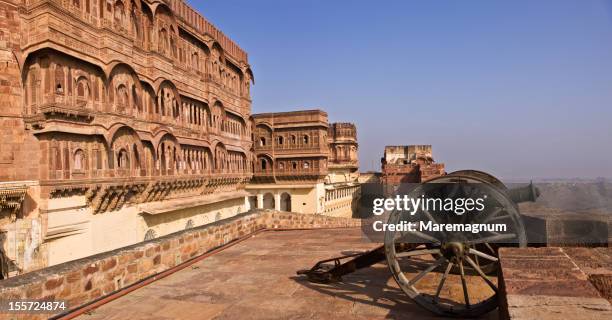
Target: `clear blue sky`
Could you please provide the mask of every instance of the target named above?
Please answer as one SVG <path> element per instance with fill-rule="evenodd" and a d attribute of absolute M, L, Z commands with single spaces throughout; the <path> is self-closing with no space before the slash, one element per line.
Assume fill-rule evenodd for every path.
<path fill-rule="evenodd" d="M 201 12 L 248 52 L 256 83 L 252 91 L 254 113 L 312 108 L 321 108 L 328 112 L 331 120 L 357 123 L 362 171 L 380 168 L 380 158 L 385 145 L 416 144 L 433 144 L 435 160 L 446 163 L 447 171 L 470 168 L 488 171 L 503 178 L 539 178 L 612 177 L 612 2 L 595 0 L 507 1 L 320 1 L 217 0 L 190 2 Z"/>

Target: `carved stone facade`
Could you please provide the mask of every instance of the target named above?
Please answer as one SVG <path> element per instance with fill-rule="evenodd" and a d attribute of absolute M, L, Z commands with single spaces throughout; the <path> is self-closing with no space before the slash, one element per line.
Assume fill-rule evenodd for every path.
<path fill-rule="evenodd" d="M 250 193 L 249 202 L 251 208 L 260 208 L 273 209 L 303 213 L 321 213 L 324 205 L 324 197 L 323 182 L 328 172 L 327 166 L 329 151 L 327 142 L 328 122 L 327 112 L 319 110 L 300 111 L 275 113 L 253 114 L 253 121 L 254 158 L 253 181 L 246 187 Z"/>
<path fill-rule="evenodd" d="M 361 190 L 359 180 L 359 171 L 357 134 L 357 130 L 355 125 L 351 123 L 331 123 L 328 129 L 328 142 L 330 149 L 329 165 L 328 163 L 329 172 L 325 182 L 326 195 L 325 196 L 325 214 L 332 216 L 352 216 L 356 210 Z"/>
<path fill-rule="evenodd" d="M 200 225 L 246 211 L 244 187 L 252 176 L 251 104 L 250 89 L 253 77 L 245 52 L 182 0 L 33 0 L 17 1 L 0 1 L 0 147 L 0 191 L 0 260 L 11 262 L 10 270 L 2 269 L 4 275 L 36 269 L 142 241 L 147 236 L 159 236 L 184 229 L 186 225 Z"/>
<path fill-rule="evenodd" d="M 384 185 L 391 186 L 396 186 L 402 183 L 419 183 L 444 174 L 444 163 L 435 163 L 432 154 L 432 145 L 408 145 L 406 146 L 386 146 L 384 156 L 381 160 L 382 164 L 382 170 L 381 181 Z"/>
<path fill-rule="evenodd" d="M 289 112 L 257 114 L 253 115 L 254 163 L 254 174 L 252 183 L 247 185 L 247 189 L 250 193 L 249 200 L 249 207 L 308 213 L 323 214 L 338 216 L 351 216 L 359 195 L 356 129 L 353 124 L 341 123 L 329 124 L 327 114 L 319 110 L 308 110 Z"/>
<path fill-rule="evenodd" d="M 328 124 L 327 113 L 317 110 L 251 115 L 250 85 L 255 81 L 245 52 L 182 0 L 0 0 L 0 185 L 0 279 L 126 246 L 231 217 L 254 208 L 274 208 L 278 210 L 350 217 L 359 194 L 356 128 L 348 123 Z"/>

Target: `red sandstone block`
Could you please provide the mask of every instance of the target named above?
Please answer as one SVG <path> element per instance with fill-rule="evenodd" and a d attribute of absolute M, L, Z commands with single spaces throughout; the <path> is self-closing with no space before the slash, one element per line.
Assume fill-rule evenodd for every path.
<path fill-rule="evenodd" d="M 137 273 L 132 273 L 134 274 L 129 274 L 125 276 L 124 280 L 124 284 L 126 285 L 130 285 L 136 282 L 137 280 L 142 279 L 140 276 L 139 278 Z"/>
<path fill-rule="evenodd" d="M 107 260 L 102 263 L 102 272 L 107 271 L 113 268 L 117 265 L 117 259 L 114 257 L 111 258 Z"/>
<path fill-rule="evenodd" d="M 603 297 L 607 299 L 608 301 L 612 303 L 612 275 L 606 274 L 598 274 L 589 276 L 589 281 L 593 284 Z"/>
<path fill-rule="evenodd" d="M 86 293 L 82 293 L 72 297 L 72 298 L 68 300 L 68 304 L 70 308 L 74 308 L 82 305 L 88 301 L 89 295 Z"/>
<path fill-rule="evenodd" d="M 110 283 L 105 284 L 103 288 L 102 287 L 103 293 L 105 295 L 113 292 L 114 290 L 115 292 L 115 286 L 113 282 L 108 282 Z"/>
<path fill-rule="evenodd" d="M 130 261 L 132 260 L 132 254 L 130 253 L 123 253 L 125 254 L 121 254 L 118 258 L 118 264 L 120 265 L 124 265 Z"/>
<path fill-rule="evenodd" d="M 28 299 L 35 299 L 41 297 L 43 294 L 43 289 L 42 284 L 38 283 L 31 285 L 27 287 L 26 292 L 25 294 Z"/>
<path fill-rule="evenodd" d="M 135 262 L 133 263 L 129 265 L 128 265 L 126 269 L 128 274 L 132 274 L 137 272 L 137 263 Z"/>
<path fill-rule="evenodd" d="M 152 259 L 140 259 L 142 260 L 138 261 L 138 272 L 142 274 L 145 274 L 154 268 L 153 261 Z"/>
<path fill-rule="evenodd" d="M 82 278 L 81 272 L 79 271 L 75 271 L 70 273 L 66 276 L 66 278 L 68 283 L 73 283 L 81 280 Z"/>
<path fill-rule="evenodd" d="M 93 287 L 93 283 L 91 279 L 89 279 L 85 285 L 84 287 L 84 291 L 88 291 L 92 289 Z"/>
<path fill-rule="evenodd" d="M 163 251 L 166 251 L 170 249 L 171 245 L 170 241 L 164 241 L 166 242 L 162 243 L 162 247 Z"/>
<path fill-rule="evenodd" d="M 96 264 L 89 264 L 83 271 L 83 275 L 86 276 L 94 273 L 98 271 L 99 270 L 99 266 Z"/>
<path fill-rule="evenodd" d="M 163 254 L 161 259 L 161 263 L 165 266 L 169 268 L 174 266 L 175 264 L 175 257 L 171 254 Z"/>
<path fill-rule="evenodd" d="M 139 250 L 140 251 L 136 251 L 132 253 L 132 258 L 133 260 L 137 260 L 143 257 L 144 256 L 144 252 Z"/>
<path fill-rule="evenodd" d="M 68 298 L 69 298 L 72 293 L 72 290 L 70 286 L 64 286 L 63 290 L 57 295 L 57 298 L 60 299 L 64 300 Z"/>
<path fill-rule="evenodd" d="M 97 288 L 93 290 L 90 295 L 90 301 L 93 300 L 94 300 L 102 296 L 102 290 L 98 288 Z"/>
<path fill-rule="evenodd" d="M 145 257 L 149 257 L 153 256 L 153 255 L 155 252 L 155 248 L 151 247 L 152 248 L 147 248 L 145 252 Z"/>
<path fill-rule="evenodd" d="M 601 298 L 598 292 L 588 281 L 582 280 L 548 281 L 534 280 L 527 281 L 521 280 L 509 280 L 504 277 L 504 283 L 506 295 L 536 295 L 549 296 L 572 297 L 595 298 Z"/>
<path fill-rule="evenodd" d="M 58 278 L 55 278 L 49 279 L 45 282 L 45 286 L 44 284 L 46 290 L 51 290 L 55 289 L 59 287 L 63 284 L 64 280 L 63 276 Z"/>

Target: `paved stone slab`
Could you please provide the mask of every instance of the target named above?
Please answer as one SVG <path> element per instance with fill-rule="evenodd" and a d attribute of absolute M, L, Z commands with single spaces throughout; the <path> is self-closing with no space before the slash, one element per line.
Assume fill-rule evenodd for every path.
<path fill-rule="evenodd" d="M 610 265 L 605 263 L 605 257 L 596 252 L 590 252 L 584 248 L 569 248 L 567 253 L 565 248 L 501 248 L 500 255 L 503 281 L 502 290 L 502 315 L 511 319 L 612 319 L 612 308 L 609 302 L 601 296 L 598 291 L 589 280 L 589 275 L 582 270 L 581 266 L 590 266 L 591 270 L 610 270 Z M 569 256 L 568 251 L 581 262 L 576 262 Z"/>
<path fill-rule="evenodd" d="M 274 232 L 265 232 L 203 260 L 166 278 L 162 279 L 109 303 L 80 318 L 85 320 L 104 319 L 328 319 L 340 318 L 361 319 L 391 318 L 396 319 L 440 319 L 416 305 L 398 288 L 385 264 L 379 264 L 344 277 L 344 282 L 328 285 L 311 283 L 296 275 L 297 270 L 311 267 L 316 261 L 346 253 L 374 248 L 375 244 L 362 242 L 360 229 L 335 229 Z M 491 312 L 486 319 L 497 319 L 497 312 Z"/>

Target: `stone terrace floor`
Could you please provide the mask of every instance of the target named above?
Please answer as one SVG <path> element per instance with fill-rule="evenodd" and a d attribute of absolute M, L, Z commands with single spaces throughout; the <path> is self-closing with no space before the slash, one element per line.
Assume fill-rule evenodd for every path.
<path fill-rule="evenodd" d="M 78 318 L 83 320 L 106 319 L 279 319 L 328 319 L 339 318 L 362 319 L 384 318 L 405 319 L 441 319 L 415 305 L 397 286 L 385 264 L 381 263 L 344 277 L 343 282 L 329 285 L 313 284 L 296 275 L 296 270 L 310 268 L 316 261 L 346 253 L 374 248 L 374 244 L 362 242 L 360 229 L 334 229 L 330 230 L 312 230 L 265 232 L 218 253 L 178 272 L 132 292 Z M 495 310 L 486 317 L 492 319 L 498 318 Z"/>

